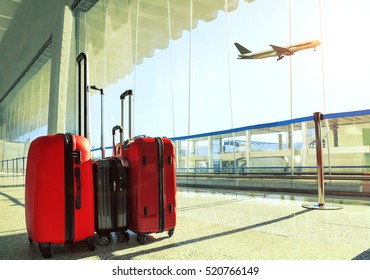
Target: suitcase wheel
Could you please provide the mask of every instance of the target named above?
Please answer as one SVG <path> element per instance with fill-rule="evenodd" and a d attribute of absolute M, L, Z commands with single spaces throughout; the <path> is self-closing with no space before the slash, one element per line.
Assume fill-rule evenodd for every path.
<path fill-rule="evenodd" d="M 172 237 L 174 233 L 174 229 L 170 229 L 168 232 L 168 236 L 171 237 Z"/>
<path fill-rule="evenodd" d="M 138 234 L 137 236 L 137 240 L 142 246 L 146 241 L 146 235 L 144 234 Z"/>
<path fill-rule="evenodd" d="M 130 240 L 130 236 L 128 232 L 126 231 L 121 231 L 119 234 L 119 238 L 121 242 L 128 242 Z"/>
<path fill-rule="evenodd" d="M 28 237 L 29 243 L 32 244 L 33 244 L 33 241 L 29 235 Z"/>
<path fill-rule="evenodd" d="M 51 243 L 39 243 L 38 246 L 41 253 L 44 258 L 46 258 L 46 259 L 51 257 L 52 256 Z"/>
<path fill-rule="evenodd" d="M 93 242 L 93 238 L 91 237 L 89 237 L 85 239 L 85 241 L 90 251 L 94 251 L 95 249 L 95 243 Z"/>
<path fill-rule="evenodd" d="M 130 236 L 128 232 L 125 232 L 124 235 L 126 243 L 127 242 L 130 240 Z"/>
<path fill-rule="evenodd" d="M 110 240 L 110 236 L 108 235 L 102 235 L 100 236 L 99 237 L 99 243 L 104 246 L 108 245 L 108 244 Z"/>

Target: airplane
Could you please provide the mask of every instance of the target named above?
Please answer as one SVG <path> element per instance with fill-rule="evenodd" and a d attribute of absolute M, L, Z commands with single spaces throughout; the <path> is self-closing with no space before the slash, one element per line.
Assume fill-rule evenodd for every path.
<path fill-rule="evenodd" d="M 307 41 L 300 43 L 284 47 L 280 47 L 275 45 L 270 45 L 272 48 L 272 50 L 268 50 L 259 52 L 253 52 L 249 50 L 243 46 L 238 43 L 234 43 L 240 53 L 240 55 L 238 55 L 238 59 L 260 59 L 269 57 L 273 57 L 277 56 L 277 61 L 281 60 L 285 56 L 290 56 L 294 54 L 295 52 L 306 49 L 313 48 L 316 50 L 316 48 L 321 42 L 317 40 L 312 40 L 314 41 Z"/>

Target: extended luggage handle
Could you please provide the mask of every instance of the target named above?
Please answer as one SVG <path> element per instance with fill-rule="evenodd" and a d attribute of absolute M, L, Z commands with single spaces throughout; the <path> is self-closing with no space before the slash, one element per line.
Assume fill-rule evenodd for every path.
<path fill-rule="evenodd" d="M 123 140 L 123 130 L 122 126 L 118 125 L 117 125 L 112 128 L 113 144 L 113 156 L 120 155 L 122 155 L 123 148 L 122 144 Z M 118 151 L 117 151 L 115 143 L 115 134 L 117 130 L 119 130 L 120 136 L 119 147 Z"/>
<path fill-rule="evenodd" d="M 127 90 L 120 95 L 121 103 L 121 127 L 124 127 L 124 100 L 128 95 L 129 97 L 129 111 L 128 130 L 129 136 L 128 139 L 128 143 L 132 138 L 132 126 L 131 128 L 132 120 L 132 105 L 131 107 L 133 92 L 130 88 L 129 90 Z M 122 133 L 122 135 L 122 141 L 124 138 Z"/>
<path fill-rule="evenodd" d="M 99 88 L 95 85 L 90 85 L 89 88 L 100 92 L 101 98 L 101 136 L 101 142 L 100 140 L 101 147 L 100 147 L 102 155 L 102 159 L 105 158 L 105 153 L 104 136 L 104 119 L 103 121 L 104 115 L 104 106 L 103 102 L 104 98 L 103 99 L 104 93 L 104 92 L 103 88 Z"/>
<path fill-rule="evenodd" d="M 81 135 L 87 138 L 89 138 L 88 132 L 89 116 L 88 100 L 89 96 L 88 97 L 87 75 L 87 57 L 85 53 L 81 52 L 77 57 L 76 60 L 78 64 L 78 108 L 79 112 L 78 127 L 78 135 Z M 81 63 L 83 62 L 84 75 L 83 76 L 84 83 L 83 84 L 83 88 L 84 110 L 83 108 L 84 116 L 84 130 L 82 133 L 82 108 L 81 110 L 82 102 L 82 94 L 81 89 L 82 77 L 82 70 Z"/>

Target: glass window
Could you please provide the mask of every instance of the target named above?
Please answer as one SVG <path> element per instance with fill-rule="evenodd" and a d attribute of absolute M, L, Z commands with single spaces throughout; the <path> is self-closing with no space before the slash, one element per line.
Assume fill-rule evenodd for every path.
<path fill-rule="evenodd" d="M 6 160 L 23 157 L 27 157 L 29 143 L 37 137 L 43 135 L 47 135 L 49 101 L 50 73 L 51 62 L 50 57 L 50 44 L 32 65 L 0 104 L 0 160 Z"/>
<path fill-rule="evenodd" d="M 106 144 L 113 142 L 108 129 L 121 122 L 119 96 L 125 90 L 131 88 L 134 92 L 134 135 L 178 137 L 309 116 L 318 111 L 325 113 L 363 109 L 370 83 L 366 76 L 369 60 L 361 50 L 367 46 L 370 38 L 364 27 L 369 20 L 370 2 L 355 0 L 349 10 L 347 1 L 280 1 L 268 0 L 264 1 L 220 0 L 215 1 L 131 0 L 100 0 L 88 13 L 79 13 L 79 35 L 78 49 L 88 54 L 90 83 L 105 88 L 105 102 Z M 240 52 L 235 46 L 236 41 L 253 53 L 272 52 L 271 57 L 256 59 L 238 59 Z M 96 114 L 92 115 L 93 132 L 93 146 L 98 147 L 100 143 L 100 116 Z M 356 42 L 356 54 L 344 55 L 343 37 L 348 42 Z M 290 46 L 319 39 L 322 44 L 307 49 Z M 98 97 L 92 97 L 92 112 L 100 112 L 100 101 Z M 283 58 L 278 61 L 276 52 L 279 47 L 285 51 L 279 54 Z M 282 141 L 286 143 L 286 135 L 282 133 Z M 343 18 L 352 19 L 343 22 Z"/>

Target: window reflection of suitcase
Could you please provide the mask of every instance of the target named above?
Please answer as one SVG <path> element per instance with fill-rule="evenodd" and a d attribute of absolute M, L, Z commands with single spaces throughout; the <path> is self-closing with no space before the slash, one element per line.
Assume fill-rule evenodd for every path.
<path fill-rule="evenodd" d="M 43 257 L 48 258 L 52 256 L 51 243 L 63 244 L 86 240 L 89 249 L 94 250 L 96 246 L 93 242 L 94 230 L 94 202 L 91 155 L 89 141 L 84 137 L 66 133 L 39 137 L 32 142 L 29 149 L 26 172 L 25 208 L 27 230 L 30 242 L 37 242 Z"/>

